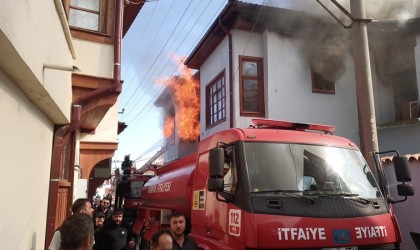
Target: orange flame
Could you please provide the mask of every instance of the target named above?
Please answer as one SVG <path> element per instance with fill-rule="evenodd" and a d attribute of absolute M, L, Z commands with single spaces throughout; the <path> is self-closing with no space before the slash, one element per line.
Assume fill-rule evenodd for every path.
<path fill-rule="evenodd" d="M 173 77 L 167 80 L 167 87 L 171 89 L 175 106 L 176 128 L 180 139 L 187 141 L 195 141 L 199 138 L 200 128 L 199 116 L 200 110 L 199 87 L 199 80 L 193 76 L 191 69 L 188 69 L 185 65 L 181 63 L 185 58 L 177 57 L 177 59 L 182 67 L 182 76 Z M 168 119 L 165 123 L 165 138 L 166 136 L 166 125 Z"/>
<path fill-rule="evenodd" d="M 174 117 L 172 116 L 168 116 L 165 122 L 164 129 L 164 137 L 166 138 L 170 136 L 174 133 Z"/>

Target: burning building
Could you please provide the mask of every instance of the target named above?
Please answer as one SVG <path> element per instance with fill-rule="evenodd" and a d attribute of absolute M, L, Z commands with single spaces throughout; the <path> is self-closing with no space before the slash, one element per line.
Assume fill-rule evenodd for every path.
<path fill-rule="evenodd" d="M 197 144 L 199 140 L 200 124 L 199 118 L 200 114 L 199 87 L 199 74 L 197 73 L 193 75 L 190 69 L 184 68 L 182 76 L 175 76 L 167 80 L 167 84 L 164 90 L 155 102 L 155 105 L 163 109 L 162 115 L 164 127 L 163 131 L 165 140 L 165 151 L 163 154 L 164 162 L 166 163 L 192 153 L 196 151 Z"/>

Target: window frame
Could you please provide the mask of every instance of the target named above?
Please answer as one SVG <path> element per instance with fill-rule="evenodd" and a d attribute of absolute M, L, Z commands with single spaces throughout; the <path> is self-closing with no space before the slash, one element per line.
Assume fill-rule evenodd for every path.
<path fill-rule="evenodd" d="M 210 128 L 215 126 L 225 121 L 226 121 L 227 111 L 226 106 L 227 102 L 226 100 L 227 96 L 226 89 L 226 81 L 225 70 L 223 70 L 207 84 L 205 88 L 206 100 L 206 128 Z M 215 113 L 211 113 L 211 107 L 215 104 L 211 105 L 212 97 L 215 95 L 210 96 L 210 91 L 211 87 L 215 85 L 221 78 L 223 81 L 222 86 L 220 89 L 216 89 L 216 94 L 223 90 L 224 90 L 224 96 L 221 97 L 222 102 L 224 102 L 224 106 L 223 104 L 219 111 L 218 109 L 216 112 L 217 113 L 224 110 L 224 117 L 212 123 L 211 122 L 211 118 Z"/>
<path fill-rule="evenodd" d="M 336 85 L 335 81 L 329 81 L 322 77 L 322 75 L 318 73 L 311 69 L 311 75 L 312 87 L 312 91 L 313 93 L 326 94 L 335 95 L 336 91 Z M 317 87 L 321 84 L 328 84 L 332 85 L 332 88 L 330 89 L 324 89 Z M 323 81 L 324 82 L 319 82 L 319 81 Z"/>
<path fill-rule="evenodd" d="M 234 146 L 230 146 L 225 148 L 227 153 L 226 157 L 227 163 L 229 166 L 229 171 L 223 174 L 223 181 L 224 185 L 223 190 L 224 193 L 233 194 L 235 194 L 237 190 L 238 185 L 238 181 L 237 166 L 235 158 L 235 153 L 236 147 Z M 226 174 L 229 173 L 231 177 L 231 182 L 228 186 L 225 182 Z"/>
<path fill-rule="evenodd" d="M 239 89 L 240 115 L 242 116 L 261 117 L 265 117 L 265 106 L 264 77 L 264 71 L 263 58 L 259 57 L 243 56 L 239 56 Z M 244 96 L 243 81 L 246 80 L 258 80 L 258 112 L 252 112 L 244 110 Z M 244 62 L 257 62 L 258 75 L 257 77 L 249 76 L 243 76 L 242 67 Z"/>
<path fill-rule="evenodd" d="M 113 28 L 114 24 L 114 19 L 113 15 L 115 12 L 115 0 L 100 0 L 99 14 L 98 27 L 98 31 L 88 29 L 80 27 L 74 26 L 69 26 L 71 33 L 73 37 L 85 40 L 101 43 L 109 44 L 113 44 L 113 40 L 114 32 Z M 70 9 L 70 0 L 62 0 L 66 13 L 67 19 L 69 19 Z M 81 8 L 76 7 L 75 10 L 81 10 Z M 90 11 L 86 10 L 87 12 L 91 13 Z"/>

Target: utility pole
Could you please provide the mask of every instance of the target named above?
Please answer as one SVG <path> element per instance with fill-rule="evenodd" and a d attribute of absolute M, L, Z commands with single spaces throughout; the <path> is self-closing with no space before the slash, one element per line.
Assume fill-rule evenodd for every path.
<path fill-rule="evenodd" d="M 367 28 L 367 24 L 371 22 L 371 20 L 366 18 L 364 3 L 364 0 L 350 0 L 351 13 L 349 12 L 336 1 L 338 0 L 330 0 L 335 6 L 351 19 L 352 23 L 348 25 L 343 24 L 320 0 L 316 0 L 331 16 L 345 28 L 352 28 L 352 38 L 354 65 L 355 71 L 357 107 L 358 111 L 360 148 L 372 172 L 378 180 L 378 175 L 375 162 L 373 155 L 374 152 L 378 152 L 378 143 L 376 121 L 373 92 L 368 41 Z"/>
<path fill-rule="evenodd" d="M 356 87 L 360 140 L 360 146 L 362 153 L 365 157 L 367 162 L 376 178 L 378 178 L 378 174 L 375 166 L 375 162 L 373 157 L 373 153 L 378 151 L 378 143 L 376 121 L 371 73 L 369 49 L 368 41 L 367 28 L 366 16 L 365 13 L 364 0 L 351 0 L 350 5 L 352 16 L 355 17 L 355 22 L 352 26 L 352 34 L 353 52 L 355 72 Z"/>

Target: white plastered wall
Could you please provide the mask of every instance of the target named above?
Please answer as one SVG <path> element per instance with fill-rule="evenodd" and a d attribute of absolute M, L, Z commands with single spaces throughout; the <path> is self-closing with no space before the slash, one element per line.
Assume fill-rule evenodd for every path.
<path fill-rule="evenodd" d="M 60 22 L 59 16 L 53 1 L 0 1 L 0 116 L 4 119 L 0 124 L 1 137 L 0 144 L 0 154 L 2 161 L 0 168 L 0 187 L 3 191 L 2 197 L 3 201 L 0 211 L 2 215 L 0 222 L 0 235 L 1 249 L 25 250 L 32 249 L 44 249 L 52 149 L 54 128 L 55 124 L 69 124 L 71 107 L 71 71 L 56 69 L 61 68 L 72 69 L 73 59 Z"/>
<path fill-rule="evenodd" d="M 80 70 L 81 70 L 80 74 L 96 76 L 98 77 L 111 78 L 113 77 L 113 54 L 114 52 L 113 45 L 106 44 L 102 44 L 80 39 L 74 38 L 74 44 L 78 55 L 75 63 Z"/>
<path fill-rule="evenodd" d="M 240 116 L 239 92 L 239 71 L 238 64 L 240 55 L 256 57 L 262 57 L 264 61 L 265 103 L 266 114 L 265 118 L 270 119 L 288 120 L 297 122 L 318 123 L 336 126 L 335 134 L 348 138 L 359 144 L 357 111 L 354 72 L 351 56 L 346 57 L 346 71 L 336 82 L 336 95 L 329 95 L 312 93 L 311 71 L 309 67 L 299 54 L 299 41 L 284 37 L 272 32 L 266 31 L 261 34 L 240 30 L 234 30 L 232 34 L 233 44 L 233 91 L 234 117 L 233 126 L 245 128 L 252 124 L 251 117 Z M 206 107 L 205 92 L 205 86 L 225 68 L 227 94 L 229 89 L 228 41 L 227 36 L 203 64 L 200 68 L 201 96 L 201 107 Z M 209 129 L 205 127 L 206 117 L 205 110 L 201 112 L 200 118 L 201 122 L 201 139 L 224 129 L 229 128 L 230 108 L 229 98 L 227 98 L 227 121 Z"/>
<path fill-rule="evenodd" d="M 249 127 L 252 118 L 240 116 L 239 103 L 239 78 L 238 61 L 239 55 L 258 57 L 264 57 L 264 72 L 266 112 L 265 118 L 310 123 L 318 123 L 336 126 L 335 134 L 359 142 L 354 70 L 350 56 L 346 57 L 346 71 L 336 82 L 336 93 L 332 95 L 312 93 L 311 71 L 308 65 L 301 57 L 299 51 L 299 40 L 284 37 L 272 32 L 266 31 L 262 34 L 251 34 L 247 31 L 235 30 L 233 38 L 234 47 L 234 85 L 235 127 Z"/>
<path fill-rule="evenodd" d="M 53 1 L 43 4 L 33 1 L 0 1 L 0 49 L 1 55 L 0 62 L 0 66 L 30 98 L 51 120 L 58 124 L 64 124 L 68 122 L 70 116 L 71 90 L 70 72 L 61 70 L 53 69 L 49 66 L 72 68 L 73 64 L 73 60 Z"/>
<path fill-rule="evenodd" d="M 200 129 L 200 140 L 204 139 L 210 135 L 222 130 L 229 128 L 230 124 L 230 99 L 229 90 L 230 86 L 229 79 L 229 60 L 228 37 L 226 36 L 225 38 L 214 51 L 207 59 L 200 68 L 200 104 L 201 108 L 200 117 L 201 124 Z M 210 128 L 206 128 L 206 105 L 206 88 L 217 75 L 223 71 L 225 72 L 226 110 L 226 121 L 220 123 Z"/>
<path fill-rule="evenodd" d="M 3 201 L 0 211 L 1 216 L 0 223 L 0 240 L 2 249 L 26 250 L 31 249 L 44 249 L 45 232 L 51 159 L 53 132 L 54 124 L 38 109 L 33 104 L 20 90 L 11 79 L 0 70 L 0 116 L 4 119 L 0 126 L 1 135 L 0 146 L 0 154 L 2 161 L 0 168 L 0 186 L 3 191 L 2 196 Z"/>
<path fill-rule="evenodd" d="M 353 63 L 349 54 L 345 59 L 346 68 L 344 72 L 335 82 L 335 94 L 321 94 L 312 92 L 312 80 L 310 67 L 306 61 L 302 59 L 300 52 L 300 40 L 283 37 L 275 33 L 265 31 L 263 34 L 264 43 L 265 65 L 267 73 L 265 74 L 266 87 L 267 118 L 274 119 L 288 120 L 307 123 L 315 123 L 326 124 L 336 126 L 334 134 L 348 138 L 358 143 L 359 141 L 356 96 Z"/>

